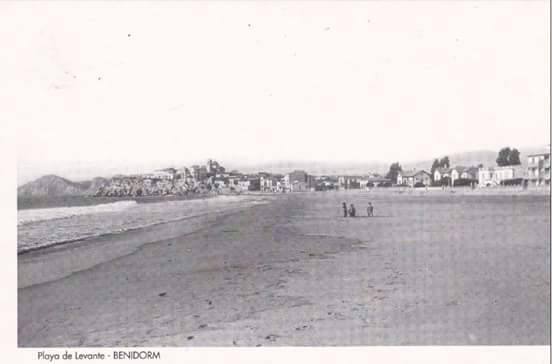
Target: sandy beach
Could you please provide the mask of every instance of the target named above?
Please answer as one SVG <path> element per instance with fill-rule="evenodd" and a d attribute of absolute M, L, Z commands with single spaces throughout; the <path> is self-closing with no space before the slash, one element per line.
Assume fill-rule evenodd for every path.
<path fill-rule="evenodd" d="M 550 340 L 550 195 L 437 195 L 380 194 L 361 192 L 282 194 L 269 203 L 235 211 L 209 214 L 135 231 L 18 255 L 18 343 L 19 347 L 114 346 L 257 346 L 334 345 L 546 345 Z M 341 205 L 342 201 L 354 202 L 360 217 L 342 218 Z M 375 205 L 375 217 L 367 219 L 365 210 L 368 200 Z"/>

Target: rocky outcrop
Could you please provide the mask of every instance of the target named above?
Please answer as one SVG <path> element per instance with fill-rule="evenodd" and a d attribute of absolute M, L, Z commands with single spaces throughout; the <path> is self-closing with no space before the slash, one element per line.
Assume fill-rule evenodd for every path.
<path fill-rule="evenodd" d="M 93 195 L 97 196 L 120 197 L 129 196 L 133 197 L 148 196 L 177 195 L 185 195 L 192 193 L 208 192 L 210 190 L 209 186 L 201 183 L 196 183 L 182 179 L 175 179 L 169 180 L 158 178 L 152 178 L 130 177 L 119 176 L 113 178 L 98 188 Z"/>

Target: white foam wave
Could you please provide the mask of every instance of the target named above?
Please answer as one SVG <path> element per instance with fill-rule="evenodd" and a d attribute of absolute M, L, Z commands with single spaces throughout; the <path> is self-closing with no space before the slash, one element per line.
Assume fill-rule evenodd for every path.
<path fill-rule="evenodd" d="M 122 211 L 137 205 L 136 201 L 120 201 L 112 203 L 102 204 L 87 206 L 59 207 L 55 208 L 33 209 L 22 210 L 18 211 L 18 225 L 28 224 L 34 222 L 58 219 L 81 215 L 94 214 L 101 213 Z"/>

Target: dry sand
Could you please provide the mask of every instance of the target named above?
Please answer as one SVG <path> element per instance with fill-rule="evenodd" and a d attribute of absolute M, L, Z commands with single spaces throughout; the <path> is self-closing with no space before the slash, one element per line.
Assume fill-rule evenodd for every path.
<path fill-rule="evenodd" d="M 550 340 L 550 196 L 418 196 L 328 192 L 283 195 L 268 204 L 225 215 L 212 215 L 181 223 L 172 223 L 141 231 L 19 256 L 18 333 L 19 346 L 214 346 L 345 345 L 385 345 L 548 344 Z M 341 201 L 354 202 L 360 215 L 364 215 L 367 201 L 374 202 L 376 217 L 341 218 Z"/>

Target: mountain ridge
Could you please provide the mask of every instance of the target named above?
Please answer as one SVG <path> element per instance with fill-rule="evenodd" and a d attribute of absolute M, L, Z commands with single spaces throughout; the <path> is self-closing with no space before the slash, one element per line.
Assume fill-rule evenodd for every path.
<path fill-rule="evenodd" d="M 18 187 L 18 197 L 68 196 L 73 196 L 93 194 L 101 184 L 108 181 L 108 179 L 101 177 L 96 177 L 91 180 L 79 182 L 75 182 L 60 176 L 50 174 L 41 177 L 35 180 Z"/>
<path fill-rule="evenodd" d="M 452 166 L 475 166 L 482 164 L 485 166 L 495 166 L 498 151 L 488 150 L 483 149 L 472 151 L 437 155 L 432 159 L 427 159 L 403 162 L 399 161 L 382 162 L 378 161 L 358 162 L 328 162 L 306 161 L 284 161 L 266 162 L 261 164 L 241 165 L 237 164 L 236 166 L 240 171 L 248 173 L 259 171 L 263 171 L 275 173 L 286 173 L 296 169 L 302 169 L 313 174 L 330 174 L 361 175 L 371 173 L 386 174 L 391 163 L 398 162 L 404 170 L 417 169 L 423 169 L 429 171 L 434 159 L 448 156 Z M 531 147 L 527 148 L 519 148 L 522 167 L 526 167 L 527 161 L 527 155 L 534 153 L 542 152 L 545 148 L 537 147 Z"/>

